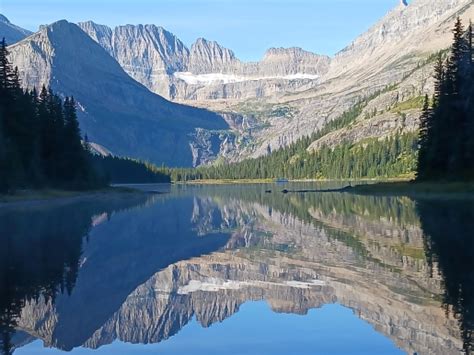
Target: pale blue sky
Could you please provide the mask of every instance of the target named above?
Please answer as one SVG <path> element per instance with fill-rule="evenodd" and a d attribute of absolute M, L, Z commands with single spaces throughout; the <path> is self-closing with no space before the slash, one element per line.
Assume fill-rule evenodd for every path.
<path fill-rule="evenodd" d="M 326 305 L 319 309 L 312 309 L 305 316 L 272 312 L 266 302 L 248 302 L 240 307 L 239 312 L 220 323 L 216 323 L 205 329 L 194 319 L 175 335 L 162 343 L 145 345 L 117 342 L 103 346 L 96 350 L 77 348 L 68 353 L 51 348 L 44 348 L 41 341 L 36 341 L 16 350 L 14 355 L 110 355 L 121 354 L 144 355 L 154 354 L 171 355 L 191 354 L 198 355 L 212 355 L 219 354 L 238 355 L 245 354 L 249 355 L 260 354 L 286 355 L 291 354 L 311 355 L 315 354 L 342 355 L 346 354 L 357 355 L 375 354 L 380 355 L 402 355 L 403 353 L 390 339 L 379 333 L 369 324 L 358 318 L 353 311 L 336 304 Z"/>
<path fill-rule="evenodd" d="M 332 55 L 344 47 L 359 34 L 363 32 L 399 3 L 399 0 L 0 0 L 0 13 L 4 14 L 15 24 L 34 31 L 40 25 L 64 19 L 74 22 L 89 20 L 108 25 L 151 23 L 162 26 L 175 34 L 189 46 L 198 36 L 217 41 L 223 45 L 234 50 L 237 56 L 244 60 L 259 60 L 268 47 L 288 47 L 297 46 L 318 53 Z"/>

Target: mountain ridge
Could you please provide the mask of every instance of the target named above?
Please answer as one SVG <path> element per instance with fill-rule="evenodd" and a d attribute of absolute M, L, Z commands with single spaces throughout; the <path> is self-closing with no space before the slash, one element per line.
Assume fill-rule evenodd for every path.
<path fill-rule="evenodd" d="M 160 164 L 192 166 L 194 158 L 190 145 L 191 141 L 190 135 L 194 134 L 196 129 L 227 129 L 227 124 L 220 116 L 205 110 L 173 103 L 153 93 L 126 74 L 120 65 L 105 50 L 82 31 L 77 25 L 62 20 L 41 28 L 39 32 L 9 47 L 11 61 L 19 68 L 20 77 L 25 88 L 48 86 L 61 95 L 73 95 L 78 103 L 79 109 L 78 114 L 82 130 L 95 143 L 102 145 L 115 154 L 133 157 Z"/>
<path fill-rule="evenodd" d="M 88 21 L 78 24 L 88 35 L 103 46 L 120 63 L 127 73 L 157 94 L 175 101 L 192 101 L 204 99 L 267 96 L 275 90 L 276 81 L 281 86 L 289 87 L 289 81 L 302 81 L 300 86 L 307 85 L 308 79 L 315 80 L 326 71 L 329 64 L 329 58 L 296 48 L 282 49 L 269 49 L 260 62 L 243 62 L 237 58 L 234 52 L 215 41 L 199 38 L 189 48 L 173 34 L 159 27 L 168 34 L 167 38 L 150 34 L 155 25 L 128 25 L 111 28 Z M 269 81 L 267 93 L 250 83 L 247 89 L 243 83 L 257 81 Z M 112 34 L 104 40 L 97 35 L 105 29 Z M 165 51 L 155 50 L 158 48 L 169 48 L 177 55 L 172 58 Z M 221 84 L 237 87 L 222 89 Z M 128 32 L 121 31 L 125 27 L 129 28 Z M 144 43 L 144 36 L 150 39 Z M 278 91 L 284 91 L 283 87 Z"/>
<path fill-rule="evenodd" d="M 32 32 L 28 30 L 22 28 L 11 23 L 9 19 L 5 15 L 0 14 L 0 40 L 5 37 L 5 40 L 8 45 L 13 44 L 23 39 L 32 34 Z"/>

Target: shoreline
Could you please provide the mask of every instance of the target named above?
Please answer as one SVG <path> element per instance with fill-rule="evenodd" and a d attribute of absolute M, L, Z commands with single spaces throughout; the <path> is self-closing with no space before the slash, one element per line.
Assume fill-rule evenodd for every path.
<path fill-rule="evenodd" d="M 95 190 L 79 191 L 74 191 L 54 189 L 30 190 L 24 190 L 12 195 L 0 195 L 0 208 L 11 207 L 25 207 L 38 206 L 47 203 L 63 204 L 104 197 L 124 197 L 131 195 L 157 193 L 159 192 L 149 192 L 122 186 L 124 187 L 112 187 Z"/>
<path fill-rule="evenodd" d="M 347 185 L 339 188 L 317 189 L 303 189 L 299 190 L 291 189 L 283 189 L 275 192 L 287 194 L 296 193 L 348 193 L 356 195 L 379 196 L 403 196 L 411 198 L 431 198 L 470 199 L 474 198 L 474 182 L 418 182 L 404 178 L 394 178 L 390 179 L 376 179 L 350 180 L 290 180 L 289 183 L 316 183 L 347 182 Z M 273 180 L 249 179 L 243 180 L 201 180 L 186 182 L 179 182 L 174 184 L 181 185 L 227 185 L 240 184 L 244 185 L 259 184 L 279 184 Z"/>
<path fill-rule="evenodd" d="M 381 196 L 404 196 L 414 198 L 455 198 L 474 198 L 474 182 L 424 182 L 406 181 L 404 182 L 384 182 L 372 184 L 368 184 L 353 186 L 345 191 L 346 192 L 358 195 Z"/>
<path fill-rule="evenodd" d="M 299 183 L 314 183 L 349 182 L 373 182 L 377 183 L 388 182 L 407 182 L 411 181 L 407 178 L 387 178 L 379 179 L 375 178 L 373 179 L 359 179 L 361 180 L 353 179 L 302 179 L 288 180 L 288 182 L 279 182 L 274 179 L 206 179 L 199 180 L 179 181 L 172 182 L 172 184 L 179 185 L 220 185 L 243 184 L 272 184 Z"/>

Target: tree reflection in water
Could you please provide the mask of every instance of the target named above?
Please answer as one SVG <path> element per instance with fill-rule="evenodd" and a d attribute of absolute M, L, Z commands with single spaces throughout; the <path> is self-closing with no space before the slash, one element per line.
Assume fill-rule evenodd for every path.
<path fill-rule="evenodd" d="M 0 211 L 0 297 L 0 346 L 3 354 L 13 354 L 11 339 L 15 331 L 16 321 L 26 303 L 31 300 L 38 300 L 41 296 L 48 302 L 53 302 L 58 294 L 66 293 L 70 294 L 74 287 L 78 274 L 82 246 L 94 221 L 94 216 L 100 216 L 109 215 L 115 211 L 132 207 L 147 201 L 145 196 L 136 195 L 115 199 L 99 201 L 87 201 L 50 207 L 40 206 L 33 208 L 25 209 L 17 208 Z"/>
<path fill-rule="evenodd" d="M 466 354 L 472 353 L 474 344 L 472 334 L 474 327 L 474 202 L 470 200 L 418 200 L 417 209 L 425 236 L 425 251 L 429 262 L 432 268 L 436 265 L 443 280 L 444 292 L 443 303 L 447 316 L 454 316 L 459 322 Z"/>

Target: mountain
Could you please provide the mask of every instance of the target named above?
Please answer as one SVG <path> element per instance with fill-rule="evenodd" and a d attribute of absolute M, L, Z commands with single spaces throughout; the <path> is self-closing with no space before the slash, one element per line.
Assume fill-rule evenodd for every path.
<path fill-rule="evenodd" d="M 29 31 L 13 24 L 4 15 L 0 14 L 0 39 L 5 38 L 6 44 L 13 44 L 23 39 L 33 33 Z"/>
<path fill-rule="evenodd" d="M 239 113 L 249 119 L 256 118 L 256 123 L 250 139 L 257 144 L 242 145 L 236 154 L 228 159 L 240 160 L 246 157 L 261 156 L 287 145 L 320 129 L 352 108 L 359 102 L 364 101 L 363 110 L 355 119 L 344 127 L 332 131 L 313 144 L 310 150 L 326 145 L 334 147 L 345 142 L 362 145 L 365 139 L 379 139 L 402 132 L 417 131 L 421 105 L 419 98 L 426 94 L 431 95 L 434 89 L 433 68 L 437 53 L 448 49 L 452 41 L 452 29 L 456 17 L 460 16 L 466 25 L 474 15 L 474 3 L 470 0 L 442 0 L 434 2 L 429 0 L 413 0 L 409 5 L 401 4 L 396 7 L 377 23 L 332 58 L 328 69 L 315 86 L 304 90 L 297 88 L 282 95 L 274 95 L 263 100 L 256 99 L 223 104 L 215 101 L 202 102 L 197 105 L 219 111 Z"/>
<path fill-rule="evenodd" d="M 129 25 L 117 27 L 113 29 L 103 25 L 99 25 L 90 21 L 78 24 L 92 38 L 97 42 L 113 57 L 117 60 L 122 67 L 130 76 L 144 85 L 152 91 L 161 95 L 168 96 L 172 82 L 169 77 L 172 72 L 184 70 L 184 63 L 189 59 L 189 51 L 181 41 L 171 33 L 160 27 L 154 25 L 136 26 Z"/>
<path fill-rule="evenodd" d="M 191 47 L 189 59 L 189 62 L 186 69 L 191 72 L 199 74 L 206 73 L 219 73 L 224 72 L 239 63 L 237 59 L 232 51 L 223 47 L 214 41 L 209 41 L 203 38 L 199 38 Z"/>
<path fill-rule="evenodd" d="M 471 0 L 415 0 L 409 3 L 402 2 L 368 30 L 332 58 L 322 56 L 296 48 L 270 48 L 260 62 L 246 63 L 239 60 L 232 51 L 214 42 L 199 38 L 188 51 L 183 44 L 175 55 L 179 58 L 179 66 L 162 53 L 155 58 L 140 56 L 147 65 L 160 64 L 164 69 L 156 76 L 150 71 L 140 77 L 134 73 L 144 65 L 129 55 L 137 40 L 134 36 L 122 37 L 123 50 L 112 54 L 127 72 L 150 89 L 172 100 L 215 111 L 226 117 L 238 139 L 224 139 L 219 156 L 229 161 L 237 161 L 250 157 L 257 157 L 285 146 L 320 129 L 359 102 L 366 101 L 362 111 L 352 124 L 335 130 L 311 145 L 310 151 L 325 145 L 337 146 L 344 142 L 357 144 L 365 139 L 380 139 L 401 132 L 417 131 L 421 106 L 418 98 L 433 91 L 433 78 L 434 54 L 448 48 L 451 42 L 451 28 L 457 15 L 461 16 L 466 24 L 474 15 L 473 5 Z M 154 47 L 173 48 L 157 36 L 142 53 L 150 53 Z M 90 35 L 89 26 L 79 24 Z M 100 42 L 105 49 L 111 45 Z M 114 33 L 119 30 L 107 30 Z M 138 28 L 147 26 L 132 26 Z"/>
<path fill-rule="evenodd" d="M 418 120 L 421 109 L 421 97 L 426 94 L 432 95 L 434 89 L 433 68 L 437 53 L 447 50 L 452 42 L 452 29 L 456 17 L 460 16 L 466 25 L 474 15 L 474 3 L 469 0 L 445 0 L 441 1 L 415 0 L 408 5 L 402 3 L 366 32 L 357 38 L 348 46 L 336 55 L 321 87 L 309 94 L 311 98 L 304 98 L 313 102 L 335 92 L 334 98 L 344 102 L 369 98 L 367 105 L 356 120 L 351 125 L 332 132 L 313 144 L 311 149 L 324 145 L 334 146 L 344 141 L 355 143 L 371 138 L 379 139 L 399 132 L 414 131 L 418 129 Z M 340 111 L 327 115 L 326 120 L 334 118 Z M 334 100 L 329 100 L 328 104 L 332 104 Z"/>
<path fill-rule="evenodd" d="M 319 77 L 327 71 L 330 60 L 328 56 L 320 56 L 297 48 L 269 50 L 261 62 L 253 63 L 242 63 L 232 51 L 215 42 L 200 38 L 189 49 L 175 36 L 162 28 L 152 25 L 120 26 L 113 29 L 89 21 L 78 24 L 87 34 L 111 54 L 122 66 L 128 74 L 156 93 L 170 99 L 178 101 L 188 101 L 193 104 L 197 101 L 220 99 L 240 99 L 271 96 L 277 92 L 293 91 L 295 87 L 300 88 L 307 88 L 316 82 Z"/>
<path fill-rule="evenodd" d="M 79 23 L 79 27 L 116 61 L 114 66 L 125 81 L 125 73 L 143 85 L 128 85 L 143 91 L 144 87 L 172 101 L 207 109 L 218 113 L 226 122 L 219 118 L 205 122 L 220 122 L 217 127 L 212 124 L 195 124 L 189 129 L 177 124 L 171 126 L 168 133 L 181 126 L 178 152 L 168 159 L 153 156 L 151 160 L 170 162 L 174 165 L 198 165 L 216 160 L 231 162 L 264 155 L 288 145 L 319 130 L 351 109 L 358 103 L 363 102 L 361 111 L 351 122 L 332 130 L 307 147 L 312 152 L 324 146 L 335 147 L 345 143 L 363 146 L 365 140 L 380 139 L 400 133 L 417 131 L 421 106 L 420 97 L 433 93 L 433 69 L 435 54 L 448 48 L 451 43 L 451 29 L 457 15 L 466 23 L 474 16 L 474 6 L 471 0 L 415 0 L 407 4 L 402 2 L 368 30 L 332 58 L 305 51 L 299 48 L 273 48 L 268 50 L 260 62 L 248 63 L 240 61 L 232 51 L 212 41 L 200 38 L 189 48 L 173 34 L 160 27 L 152 25 L 129 25 L 112 28 L 90 22 Z M 108 132 L 104 132 L 84 118 L 81 122 L 91 136 L 98 134 L 98 143 L 115 153 L 133 152 L 135 156 L 150 158 L 150 152 L 142 152 L 136 136 L 126 138 L 126 147 L 122 147 L 123 137 L 117 141 L 113 137 L 114 129 L 111 125 Z M 49 61 L 40 57 L 29 60 L 33 65 L 24 67 L 27 76 L 45 78 L 53 83 L 62 70 L 73 70 L 66 65 L 49 67 Z M 128 107 L 129 117 L 151 111 L 147 105 L 133 105 Z M 118 117 L 126 113 L 112 103 L 115 99 L 110 96 L 106 105 Z M 39 47 L 16 54 L 16 60 L 20 62 L 30 55 L 34 56 Z M 146 137 L 145 144 L 149 148 L 156 139 Z M 119 135 L 126 135 L 119 124 Z M 142 99 L 136 92 L 133 101 Z M 85 69 L 83 77 L 91 76 Z"/>
<path fill-rule="evenodd" d="M 99 144 L 115 154 L 138 158 L 160 164 L 187 166 L 200 163 L 199 148 L 193 142 L 197 133 L 203 130 L 227 129 L 227 124 L 220 116 L 205 110 L 172 103 L 153 93 L 126 74 L 120 64 L 76 25 L 63 20 L 41 28 L 39 32 L 14 45 L 9 47 L 11 61 L 19 68 L 23 86 L 30 88 L 46 85 L 62 95 L 73 95 L 78 103 L 81 128 L 93 142 Z M 96 35 L 103 40 L 111 34 L 104 30 Z"/>

